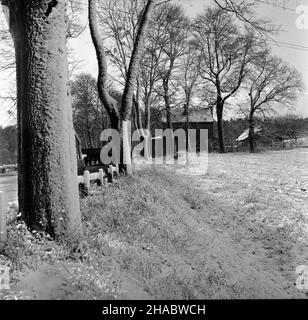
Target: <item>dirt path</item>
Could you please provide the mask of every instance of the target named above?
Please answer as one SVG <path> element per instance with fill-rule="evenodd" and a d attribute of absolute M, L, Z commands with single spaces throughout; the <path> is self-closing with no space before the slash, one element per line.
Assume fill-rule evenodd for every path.
<path fill-rule="evenodd" d="M 251 154 L 210 154 L 208 175 L 197 175 L 195 169 L 179 171 L 188 176 L 192 181 L 193 187 L 198 189 L 202 194 L 198 200 L 194 200 L 195 209 L 202 213 L 205 220 L 214 230 L 226 235 L 237 250 L 238 255 L 246 258 L 243 263 L 249 268 L 253 266 L 260 269 L 260 275 L 269 276 L 275 282 L 279 282 L 285 292 L 292 297 L 305 297 L 305 292 L 298 290 L 295 285 L 296 277 L 296 266 L 308 264 L 308 149 L 299 149 L 297 150 L 250 155 Z"/>

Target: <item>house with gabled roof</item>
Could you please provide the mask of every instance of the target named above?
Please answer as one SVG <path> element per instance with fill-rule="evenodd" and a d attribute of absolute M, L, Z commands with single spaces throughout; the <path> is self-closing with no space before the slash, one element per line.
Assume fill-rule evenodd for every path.
<path fill-rule="evenodd" d="M 213 135 L 213 117 L 211 109 L 206 107 L 190 107 L 188 110 L 188 115 L 186 108 L 182 107 L 183 108 L 175 108 L 171 110 L 172 116 L 172 128 L 174 132 L 178 129 L 184 129 L 185 131 L 188 129 L 196 129 L 197 148 L 197 152 L 200 147 L 200 129 L 204 129 L 208 130 L 208 140 L 212 139 Z M 166 116 L 162 118 L 163 127 L 167 129 L 167 123 Z"/>

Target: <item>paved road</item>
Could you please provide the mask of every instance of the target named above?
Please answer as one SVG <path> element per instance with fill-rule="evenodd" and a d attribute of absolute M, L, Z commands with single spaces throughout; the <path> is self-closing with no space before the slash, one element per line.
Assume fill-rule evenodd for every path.
<path fill-rule="evenodd" d="M 13 201 L 17 200 L 17 175 L 13 175 L 15 176 L 0 176 L 0 191 L 2 191 L 6 192 L 8 201 Z"/>

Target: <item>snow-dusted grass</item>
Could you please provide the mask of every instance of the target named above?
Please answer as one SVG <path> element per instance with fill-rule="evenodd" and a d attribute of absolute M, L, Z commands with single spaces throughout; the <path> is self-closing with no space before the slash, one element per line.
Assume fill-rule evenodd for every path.
<path fill-rule="evenodd" d="M 199 207 L 201 212 L 205 210 L 212 213 L 207 215 L 207 222 L 216 230 L 221 230 L 229 235 L 234 243 L 244 253 L 254 257 L 253 263 L 260 263 L 263 270 L 271 271 L 274 280 L 277 275 L 282 276 L 280 282 L 285 292 L 301 296 L 305 292 L 299 292 L 295 286 L 297 275 L 295 271 L 298 265 L 308 265 L 308 163 L 308 149 L 296 149 L 285 151 L 277 151 L 254 154 L 244 153 L 210 154 L 208 175 L 201 174 L 192 176 L 188 171 L 186 175 L 196 189 L 203 193 L 202 200 L 207 199 L 207 203 L 212 203 L 211 208 L 201 206 L 197 203 L 194 207 Z"/>
<path fill-rule="evenodd" d="M 204 172 L 203 168 L 190 164 L 154 166 L 140 163 L 135 166 L 134 177 L 121 177 L 112 185 L 99 187 L 93 186 L 89 197 L 81 200 L 81 204 L 85 234 L 77 250 L 57 244 L 44 237 L 32 235 L 17 223 L 10 227 L 8 247 L 3 257 L 10 260 L 15 273 L 18 268 L 26 270 L 12 285 L 13 292 L 5 297 L 59 299 L 130 299 L 267 298 L 284 298 L 305 297 L 304 292 L 297 290 L 294 284 L 297 276 L 295 270 L 298 264 L 307 264 L 307 154 L 305 149 L 252 155 L 248 154 L 210 154 L 208 172 Z M 25 292 L 18 296 L 16 292 Z"/>

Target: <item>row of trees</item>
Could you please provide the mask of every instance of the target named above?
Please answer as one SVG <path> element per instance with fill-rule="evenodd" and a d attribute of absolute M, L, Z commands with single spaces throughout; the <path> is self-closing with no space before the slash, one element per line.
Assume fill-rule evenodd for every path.
<path fill-rule="evenodd" d="M 112 128 L 118 128 L 124 113 L 126 119 L 132 118 L 138 128 L 150 129 L 152 121 L 151 116 L 155 111 L 165 116 L 168 127 L 172 129 L 172 108 L 184 107 L 187 114 L 193 105 L 200 105 L 211 108 L 216 117 L 220 152 L 225 152 L 223 125 L 224 106 L 238 94 L 238 103 L 231 105 L 235 113 L 240 110 L 248 120 L 250 131 L 249 137 L 252 153 L 254 149 L 253 133 L 256 115 L 270 114 L 275 108 L 283 106 L 291 108 L 303 87 L 300 73 L 281 59 L 272 55 L 263 35 L 275 30 L 263 21 L 253 19 L 250 8 L 242 3 L 236 6 L 234 1 L 216 1 L 216 6 L 208 8 L 194 19 L 188 19 L 181 5 L 167 2 L 154 6 L 148 30 L 144 35 L 144 48 L 142 56 L 138 58 L 141 68 L 135 71 L 136 82 L 130 87 L 131 91 L 129 98 L 132 112 L 121 113 L 118 103 L 110 103 L 103 93 L 108 89 L 107 78 L 113 82 L 113 87 L 121 93 L 127 91 L 127 81 L 130 75 L 129 70 L 131 59 L 136 48 L 137 33 L 140 17 L 145 7 L 146 0 L 127 1 L 123 0 L 105 0 L 98 3 L 96 11 L 89 16 L 93 42 L 97 38 L 104 39 L 104 56 L 98 55 L 99 65 L 108 65 L 108 71 L 104 69 L 105 79 L 99 81 L 99 90 L 102 103 L 109 115 Z M 125 97 L 122 103 L 129 104 Z M 234 19 L 234 12 L 239 19 Z M 98 33 L 93 33 L 94 26 Z M 92 8 L 96 8 L 93 3 Z M 144 116 L 140 117 L 141 112 Z"/>
<path fill-rule="evenodd" d="M 248 120 L 250 129 L 251 150 L 254 151 L 253 132 L 255 114 L 270 113 L 279 102 L 290 108 L 302 86 L 299 74 L 280 59 L 273 57 L 260 33 L 272 31 L 263 21 L 253 19 L 250 8 L 252 4 L 230 1 L 215 1 L 216 7 L 207 10 L 193 20 L 188 19 L 180 5 L 166 3 L 155 7 L 149 30 L 145 36 L 143 56 L 140 63 L 142 67 L 137 74 L 137 81 L 133 99 L 132 115 L 136 127 L 150 129 L 152 122 L 151 114 L 165 114 L 168 126 L 172 128 L 172 109 L 181 106 L 188 110 L 193 103 L 208 106 L 216 111 L 217 127 L 220 151 L 224 153 L 225 147 L 222 119 L 226 103 L 237 94 L 242 94 L 245 87 L 245 100 L 237 105 Z M 146 1 L 136 0 L 128 2 L 123 0 L 106 0 L 98 3 L 96 22 L 99 30 L 107 44 L 105 52 L 109 67 L 109 79 L 112 79 L 117 90 L 124 90 L 130 60 L 134 47 L 138 22 Z M 86 147 L 96 146 L 98 140 L 97 133 L 108 125 L 102 102 L 98 104 L 97 97 L 92 107 L 86 108 L 87 102 L 81 102 L 80 96 L 84 94 L 73 89 L 73 95 L 77 97 L 79 107 L 74 108 L 75 127 Z M 76 23 L 80 8 L 70 0 L 67 38 L 78 36 L 83 28 Z M 15 64 L 10 50 L 4 50 L 4 57 L 11 56 L 3 67 L 10 68 Z M 107 108 L 111 124 L 115 122 L 119 123 L 117 112 L 112 112 Z M 244 25 L 240 25 L 234 21 L 234 13 Z M 253 77 L 259 70 L 261 75 L 258 79 Z M 142 108 L 145 117 L 140 117 Z M 6 98 L 16 101 L 13 96 Z M 266 94 L 272 89 L 271 95 Z M 270 72 L 275 69 L 275 75 Z M 288 75 L 290 81 L 285 81 Z M 75 81 L 80 84 L 80 78 Z M 109 87 L 106 80 L 105 87 Z M 95 122 L 95 118 L 102 119 Z M 267 78 L 271 81 L 262 81 Z M 121 97 L 121 93 L 115 94 Z M 279 86 L 279 90 L 274 89 Z"/>
<path fill-rule="evenodd" d="M 1 4 L 6 8 L 9 27 L 15 47 L 17 111 L 18 167 L 18 190 L 19 208 L 25 221 L 29 228 L 46 232 L 58 240 L 73 241 L 78 240 L 82 233 L 82 229 L 78 195 L 78 189 L 76 173 L 76 150 L 73 126 L 67 55 L 68 19 L 67 12 L 68 0 L 23 1 L 1 0 Z M 117 129 L 121 128 L 124 153 L 124 157 L 130 157 L 127 124 L 131 113 L 136 77 L 142 54 L 142 50 L 147 27 L 149 23 L 152 11 L 158 2 L 154 0 L 148 0 L 139 18 L 133 52 L 130 59 L 124 88 L 121 103 L 112 97 L 107 89 L 107 62 L 104 44 L 100 37 L 97 21 L 96 0 L 89 0 L 89 25 L 98 60 L 99 73 L 98 78 L 98 95 L 108 114 L 111 126 Z M 130 173 L 132 168 L 128 167 L 126 172 Z"/>
<path fill-rule="evenodd" d="M 144 108 L 145 119 L 135 117 L 138 126 L 150 127 L 153 104 L 166 113 L 168 125 L 172 127 L 172 108 L 184 103 L 188 113 L 195 95 L 208 102 L 209 106 L 216 106 L 217 118 L 222 119 L 225 101 L 235 95 L 251 73 L 252 67 L 259 68 L 254 58 L 260 41 L 253 29 L 236 25 L 229 14 L 231 1 L 225 1 L 225 6 L 207 10 L 194 21 L 189 21 L 181 7 L 170 2 L 154 0 L 105 1 L 88 0 L 89 27 L 98 62 L 98 98 L 109 116 L 110 127 L 121 131 L 124 160 L 129 164 L 130 155 L 128 133 L 128 122 L 134 111 L 136 115 Z M 9 25 L 15 48 L 17 95 L 18 161 L 19 206 L 24 220 L 31 229 L 43 231 L 58 239 L 68 240 L 81 234 L 82 230 L 77 188 L 75 139 L 72 122 L 72 114 L 66 44 L 68 36 L 67 0 L 16 1 L 12 0 L 0 0 L 9 10 Z M 292 91 L 299 88 L 293 83 L 286 86 L 294 77 L 289 77 L 279 83 L 278 91 L 259 90 L 254 100 L 259 99 L 262 93 L 276 101 L 276 92 L 281 93 L 287 88 Z M 119 99 L 110 93 L 108 82 L 109 73 L 113 74 L 119 84 Z M 234 8 L 241 21 L 245 21 L 244 11 Z M 220 127 L 221 152 L 224 152 L 222 121 Z M 288 74 L 292 68 L 282 63 L 285 73 L 281 75 Z M 98 103 L 84 107 L 98 110 Z M 260 71 L 260 76 L 251 83 L 257 83 L 265 71 Z M 125 171 L 131 175 L 131 168 L 128 164 Z M 96 94 L 89 89 L 89 96 Z M 264 83 L 273 83 L 267 79 Z M 255 21 L 250 25 L 255 28 Z M 270 50 L 261 50 L 265 53 Z"/>

